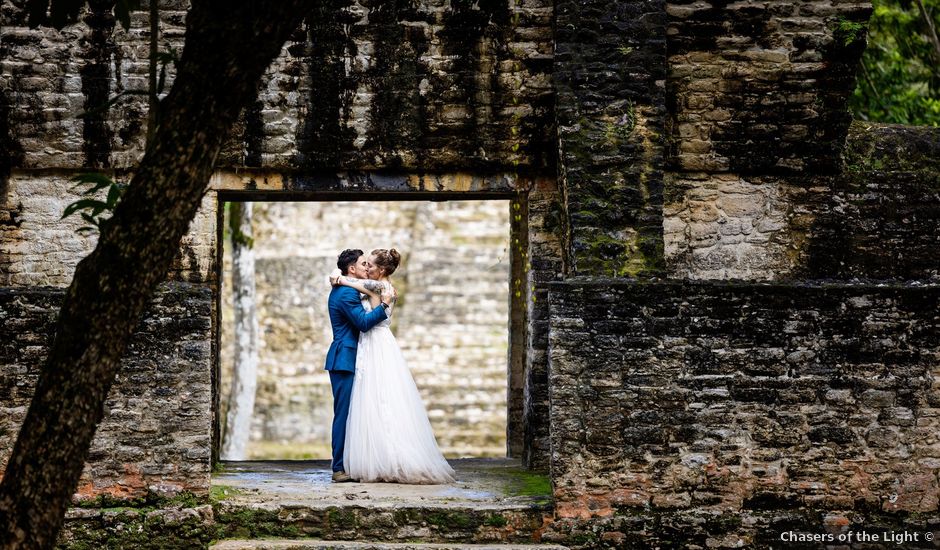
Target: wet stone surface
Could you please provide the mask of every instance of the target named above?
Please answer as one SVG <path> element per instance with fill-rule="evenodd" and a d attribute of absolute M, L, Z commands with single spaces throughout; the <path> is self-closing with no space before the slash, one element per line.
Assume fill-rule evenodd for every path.
<path fill-rule="evenodd" d="M 457 483 L 445 485 L 408 485 L 389 483 L 332 483 L 329 461 L 253 461 L 223 462 L 223 473 L 213 474 L 212 491 L 225 504 L 262 506 L 308 506 L 312 507 L 353 506 L 381 508 L 416 505 L 453 508 L 495 509 L 524 508 L 546 504 L 551 496 L 551 488 L 548 478 L 525 471 L 520 462 L 512 459 L 458 459 L 449 461 L 457 473 Z"/>

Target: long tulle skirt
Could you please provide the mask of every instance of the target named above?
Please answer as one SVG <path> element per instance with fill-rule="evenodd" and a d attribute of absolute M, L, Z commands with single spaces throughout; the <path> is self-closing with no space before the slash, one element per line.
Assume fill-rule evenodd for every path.
<path fill-rule="evenodd" d="M 356 370 L 347 425 L 344 455 L 345 470 L 351 476 L 363 482 L 381 481 L 414 484 L 441 484 L 455 481 L 453 470 L 439 450 L 424 405 L 397 341 L 388 326 L 379 325 L 367 332 L 361 333 L 357 353 Z"/>

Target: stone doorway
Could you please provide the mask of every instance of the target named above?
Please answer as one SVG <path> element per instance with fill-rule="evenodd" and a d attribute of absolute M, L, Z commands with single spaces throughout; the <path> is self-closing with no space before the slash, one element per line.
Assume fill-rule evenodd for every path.
<path fill-rule="evenodd" d="M 424 400 L 441 447 L 448 458 L 519 456 L 524 431 L 521 427 L 522 385 L 527 333 L 525 292 L 519 292 L 525 281 L 524 248 L 526 231 L 517 196 L 466 194 L 398 197 L 339 194 L 325 198 L 253 193 L 250 199 L 260 234 L 255 237 L 260 332 L 266 346 L 260 353 L 258 396 L 252 428 L 257 436 L 250 459 L 321 459 L 329 457 L 329 423 L 332 416 L 328 379 L 321 366 L 331 336 L 325 310 L 327 287 L 319 284 L 335 263 L 336 252 L 349 245 L 364 249 L 389 243 L 403 251 L 403 265 L 395 280 L 405 292 L 396 331 Z M 226 250 L 226 203 L 245 201 L 245 195 L 220 192 L 218 196 L 216 288 L 213 336 L 216 346 L 213 382 L 214 420 L 213 464 L 219 462 L 232 359 L 226 329 L 231 333 L 230 284 L 230 250 Z M 522 299 L 513 299 L 513 280 Z M 387 224 L 370 221 L 370 213 Z M 501 346 L 495 358 L 493 348 Z"/>

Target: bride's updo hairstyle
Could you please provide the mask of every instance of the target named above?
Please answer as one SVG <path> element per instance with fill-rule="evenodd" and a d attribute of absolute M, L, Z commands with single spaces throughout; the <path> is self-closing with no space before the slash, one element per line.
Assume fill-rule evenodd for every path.
<path fill-rule="evenodd" d="M 396 270 L 400 263 L 401 258 L 400 254 L 396 249 L 392 248 L 393 249 L 379 249 L 373 250 L 371 254 L 374 256 L 374 264 L 382 270 L 385 276 L 389 276 Z"/>

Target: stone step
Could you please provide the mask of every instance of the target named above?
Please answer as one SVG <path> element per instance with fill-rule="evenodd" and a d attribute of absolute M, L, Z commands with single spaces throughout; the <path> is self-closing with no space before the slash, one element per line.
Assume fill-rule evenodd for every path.
<path fill-rule="evenodd" d="M 551 485 L 547 476 L 524 470 L 517 459 L 456 459 L 449 461 L 456 471 L 456 483 L 440 485 L 421 485 L 386 483 L 332 483 L 329 461 L 262 461 L 224 462 L 224 471 L 213 475 L 213 492 L 217 499 L 214 508 L 220 539 L 307 539 L 348 541 L 404 543 L 409 542 L 460 544 L 529 544 L 538 542 L 544 525 L 553 515 Z"/>
<path fill-rule="evenodd" d="M 557 545 L 527 544 L 471 544 L 449 543 L 402 543 L 316 540 L 302 539 L 268 539 L 266 540 L 224 540 L 210 546 L 210 550 L 567 550 L 567 547 Z"/>
<path fill-rule="evenodd" d="M 332 506 L 277 503 L 248 505 L 224 502 L 217 504 L 215 518 L 220 530 L 220 539 L 307 538 L 320 540 L 374 541 L 395 542 L 419 541 L 427 543 L 476 544 L 529 544 L 537 542 L 541 530 L 552 515 L 551 505 L 541 502 L 494 505 L 480 504 L 456 506 L 444 504 L 375 506 L 352 498 L 349 506 Z"/>

